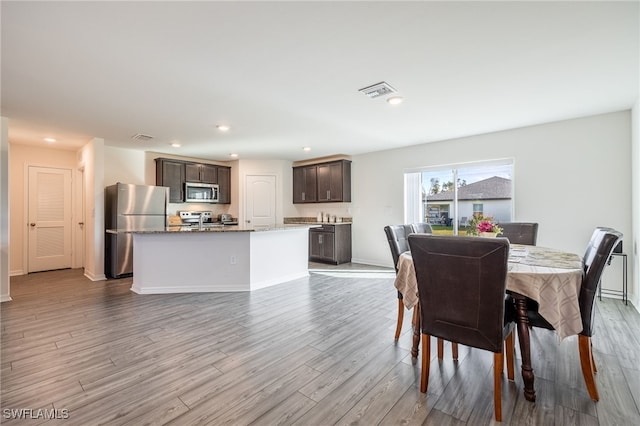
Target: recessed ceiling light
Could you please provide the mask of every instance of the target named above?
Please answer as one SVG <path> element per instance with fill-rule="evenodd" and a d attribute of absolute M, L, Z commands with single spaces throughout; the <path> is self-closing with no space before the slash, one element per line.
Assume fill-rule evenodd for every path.
<path fill-rule="evenodd" d="M 218 130 L 223 131 L 221 132 L 225 132 L 229 130 L 230 130 L 230 126 L 226 125 L 217 125 Z"/>
<path fill-rule="evenodd" d="M 403 102 L 403 97 L 399 96 L 395 96 L 388 98 L 387 101 L 390 105 L 397 105 Z"/>
<path fill-rule="evenodd" d="M 307 152 L 311 150 L 311 147 L 303 147 L 303 150 Z"/>
<path fill-rule="evenodd" d="M 53 143 L 56 142 L 56 139 L 48 137 L 43 139 L 45 140 L 44 141 L 49 143 Z"/>
<path fill-rule="evenodd" d="M 230 156 L 231 157 L 235 158 L 239 156 L 238 155 L 237 153 L 231 153 Z"/>
<path fill-rule="evenodd" d="M 172 147 L 177 148 L 181 147 L 181 144 L 176 142 L 172 143 L 171 144 Z"/>

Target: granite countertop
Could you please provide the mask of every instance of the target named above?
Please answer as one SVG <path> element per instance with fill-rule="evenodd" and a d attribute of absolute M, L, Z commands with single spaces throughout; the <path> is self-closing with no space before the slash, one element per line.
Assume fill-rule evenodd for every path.
<path fill-rule="evenodd" d="M 318 225 L 318 226 L 325 225 L 352 225 L 352 217 L 347 217 L 343 218 L 342 222 L 323 222 L 317 221 L 316 217 L 284 217 L 284 224 L 295 224 Z"/>
<path fill-rule="evenodd" d="M 298 223 L 290 222 L 292 224 L 298 224 L 303 225 L 301 224 L 310 225 L 319 225 L 317 226 L 326 225 L 350 225 L 353 223 L 351 222 L 319 222 L 315 221 L 317 222 L 302 222 Z"/>
<path fill-rule="evenodd" d="M 191 233 L 214 232 L 255 232 L 274 231 L 296 229 L 306 229 L 320 226 L 316 224 L 304 223 L 306 224 L 280 224 L 260 226 L 218 225 L 220 224 L 208 225 L 204 225 L 201 229 L 197 226 L 185 226 L 177 225 L 158 228 L 150 228 L 131 230 L 107 229 L 106 232 L 112 234 L 130 233 L 133 234 L 147 234 L 170 233 Z"/>

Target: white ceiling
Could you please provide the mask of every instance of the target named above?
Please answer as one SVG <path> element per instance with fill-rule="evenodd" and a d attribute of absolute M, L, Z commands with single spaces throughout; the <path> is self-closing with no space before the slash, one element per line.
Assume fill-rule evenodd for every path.
<path fill-rule="evenodd" d="M 298 160 L 336 154 L 356 154 L 596 114 L 629 109 L 639 96 L 639 2 L 268 2 L 1 2 L 2 116 L 9 118 L 9 142 L 42 145 L 44 136 L 58 139 L 52 146 L 73 150 L 95 137 L 104 138 L 106 145 L 226 161 L 232 151 L 242 158 Z M 406 101 L 395 108 L 380 98 L 371 100 L 357 90 L 380 81 L 389 82 Z M 141 142 L 130 139 L 136 132 L 155 136 L 151 142 Z M 228 133 L 220 133 L 215 125 L 225 123 L 233 127 Z M 180 141 L 182 148 L 171 148 L 170 142 Z"/>

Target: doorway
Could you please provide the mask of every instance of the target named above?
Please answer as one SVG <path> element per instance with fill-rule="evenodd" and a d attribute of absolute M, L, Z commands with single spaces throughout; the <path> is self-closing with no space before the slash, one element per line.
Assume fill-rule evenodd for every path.
<path fill-rule="evenodd" d="M 245 224 L 252 226 L 259 226 L 274 225 L 276 222 L 276 175 L 247 175 L 246 180 L 245 207 L 246 205 Z"/>
<path fill-rule="evenodd" d="M 28 248 L 27 273 L 49 270 L 70 268 L 72 264 L 72 198 L 71 194 L 72 182 L 72 169 L 65 169 L 28 166 L 28 184 L 27 229 L 28 235 L 27 242 Z"/>

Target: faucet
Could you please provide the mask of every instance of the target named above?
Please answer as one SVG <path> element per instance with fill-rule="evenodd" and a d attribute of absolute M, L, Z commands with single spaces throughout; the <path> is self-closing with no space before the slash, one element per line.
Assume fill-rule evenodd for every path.
<path fill-rule="evenodd" d="M 202 230 L 204 219 L 204 214 L 201 213 L 199 216 L 198 229 L 201 230 Z"/>

